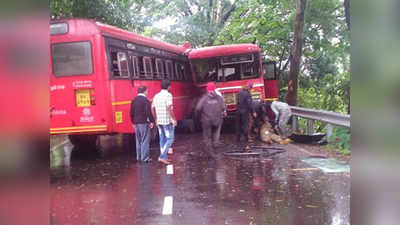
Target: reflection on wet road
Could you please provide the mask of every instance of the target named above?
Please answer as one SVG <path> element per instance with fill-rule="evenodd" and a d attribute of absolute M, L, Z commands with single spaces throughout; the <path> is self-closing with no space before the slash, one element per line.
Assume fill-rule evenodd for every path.
<path fill-rule="evenodd" d="M 238 157 L 234 158 L 221 155 L 217 160 L 211 160 L 202 156 L 200 134 L 179 134 L 174 145 L 174 154 L 170 157 L 174 163 L 170 168 L 155 161 L 148 164 L 135 163 L 135 155 L 120 152 L 101 158 L 73 158 L 70 167 L 59 166 L 52 169 L 51 182 L 51 224 L 58 225 L 69 224 L 73 225 L 150 224 L 180 224 L 184 225 L 195 224 L 234 224 L 315 225 L 327 224 L 332 225 L 349 224 L 350 181 L 348 173 L 325 173 L 301 161 L 304 155 L 289 144 L 286 152 L 266 158 L 260 157 Z M 232 149 L 233 136 L 226 134 L 221 138 L 224 144 L 220 152 Z M 159 149 L 155 147 L 151 149 L 153 160 L 157 159 Z"/>

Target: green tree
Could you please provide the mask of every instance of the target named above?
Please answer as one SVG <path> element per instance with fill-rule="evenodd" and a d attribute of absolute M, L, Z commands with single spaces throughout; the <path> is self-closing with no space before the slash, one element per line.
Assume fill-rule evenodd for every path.
<path fill-rule="evenodd" d="M 50 0 L 50 13 L 51 19 L 68 18 L 84 18 L 95 19 L 98 21 L 125 29 L 130 30 L 134 30 L 137 32 L 143 32 L 145 26 L 151 25 L 152 21 L 158 17 L 154 16 L 162 9 L 157 5 L 150 4 L 154 1 L 146 0 Z"/>
<path fill-rule="evenodd" d="M 350 39 L 349 32 L 346 28 L 344 5 L 338 0 L 308 0 L 305 16 L 303 52 L 303 62 L 300 67 L 298 105 L 311 108 L 330 109 L 336 111 L 343 111 L 343 104 L 347 104 L 349 97 L 349 84 L 350 77 L 348 71 L 350 63 Z M 225 29 L 220 33 L 215 43 L 221 44 L 251 42 L 259 45 L 262 49 L 265 59 L 277 61 L 278 72 L 280 81 L 280 98 L 284 100 L 287 92 L 289 56 L 293 38 L 294 19 L 296 4 L 295 0 L 249 0 L 237 2 L 237 7 Z M 337 90 L 329 92 L 338 95 L 334 98 L 326 98 L 323 104 L 317 103 L 321 99 L 301 100 L 310 96 L 303 94 L 312 92 L 319 96 L 328 87 L 332 89 L 331 79 L 333 76 L 346 90 L 341 91 Z M 344 101 L 332 101 L 337 97 Z"/>
<path fill-rule="evenodd" d="M 173 25 L 170 30 L 162 30 L 153 28 L 149 28 L 148 34 L 161 36 L 165 40 L 169 42 L 180 44 L 186 41 L 189 41 L 193 47 L 200 47 L 213 45 L 216 38 L 220 32 L 225 26 L 230 17 L 236 8 L 236 2 L 232 2 L 229 0 L 176 0 L 174 1 L 167 1 L 161 4 L 163 9 L 160 18 L 170 18 L 175 20 L 176 24 Z"/>
<path fill-rule="evenodd" d="M 289 59 L 290 63 L 290 67 L 288 87 L 288 92 L 286 100 L 289 105 L 297 106 L 297 99 L 298 79 L 301 61 L 302 55 L 302 51 L 304 32 L 303 30 L 304 26 L 305 8 L 306 10 L 307 0 L 297 0 L 296 7 L 296 15 L 294 25 L 294 32 L 293 43 Z"/>

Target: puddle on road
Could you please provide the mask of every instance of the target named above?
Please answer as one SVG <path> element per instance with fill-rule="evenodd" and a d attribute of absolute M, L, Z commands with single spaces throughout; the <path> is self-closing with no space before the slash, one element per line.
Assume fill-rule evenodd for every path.
<path fill-rule="evenodd" d="M 311 166 L 316 167 L 322 170 L 323 172 L 328 173 L 351 172 L 350 171 L 350 166 L 344 162 L 331 158 L 326 159 L 316 158 L 303 158 L 305 159 L 301 159 L 301 161 L 306 163 L 310 165 Z"/>

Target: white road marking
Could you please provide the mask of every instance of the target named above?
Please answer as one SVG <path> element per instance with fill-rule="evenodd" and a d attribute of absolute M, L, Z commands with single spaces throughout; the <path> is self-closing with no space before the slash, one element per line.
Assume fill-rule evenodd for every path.
<path fill-rule="evenodd" d="M 168 175 L 173 174 L 173 165 L 169 164 L 171 165 L 167 165 L 166 169 L 167 167 L 167 174 L 170 174 Z"/>
<path fill-rule="evenodd" d="M 162 214 L 165 215 L 170 215 L 172 214 L 173 202 L 173 197 L 171 196 L 167 196 L 164 198 L 164 202 Z"/>

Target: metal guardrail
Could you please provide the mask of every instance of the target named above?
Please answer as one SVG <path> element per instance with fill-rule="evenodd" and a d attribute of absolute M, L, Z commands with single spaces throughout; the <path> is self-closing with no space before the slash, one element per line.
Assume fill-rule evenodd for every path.
<path fill-rule="evenodd" d="M 291 106 L 292 115 L 308 119 L 321 121 L 326 123 L 345 127 L 350 128 L 350 115 L 342 114 L 328 111 L 311 109 L 298 107 Z"/>
<path fill-rule="evenodd" d="M 328 111 L 311 109 L 291 106 L 292 114 L 294 118 L 293 120 L 292 127 L 295 131 L 298 126 L 297 117 L 301 117 L 307 119 L 307 134 L 309 135 L 313 134 L 313 121 L 315 120 L 327 123 L 327 128 L 326 132 L 328 140 L 332 133 L 333 129 L 332 125 L 342 126 L 345 127 L 350 128 L 350 115 L 337 113 Z"/>

